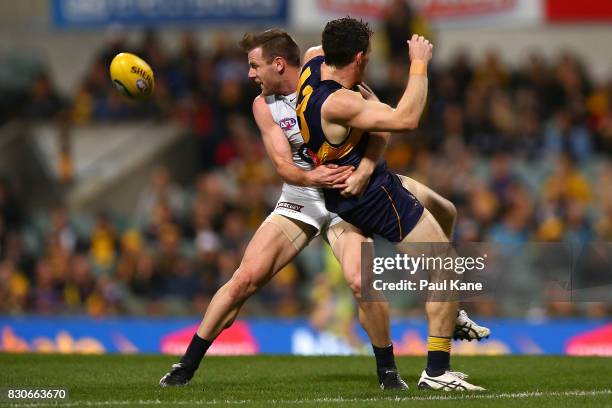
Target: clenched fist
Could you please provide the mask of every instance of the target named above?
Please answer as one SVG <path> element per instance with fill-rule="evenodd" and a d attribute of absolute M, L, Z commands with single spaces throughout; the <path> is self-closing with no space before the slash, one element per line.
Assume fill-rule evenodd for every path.
<path fill-rule="evenodd" d="M 409 55 L 411 61 L 419 60 L 423 61 L 427 63 L 432 57 L 432 53 L 433 45 L 425 37 L 414 34 L 408 42 L 409 48 Z"/>

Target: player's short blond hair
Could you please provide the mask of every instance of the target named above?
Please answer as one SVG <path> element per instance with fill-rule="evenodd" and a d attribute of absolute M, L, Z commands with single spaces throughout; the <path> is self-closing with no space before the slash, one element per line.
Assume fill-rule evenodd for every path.
<path fill-rule="evenodd" d="M 261 47 L 263 56 L 269 64 L 274 58 L 281 57 L 285 59 L 290 66 L 300 67 L 300 51 L 299 47 L 293 38 L 285 31 L 281 29 L 271 29 L 261 32 L 250 32 L 245 34 L 239 44 L 243 51 L 248 52 L 256 48 Z"/>

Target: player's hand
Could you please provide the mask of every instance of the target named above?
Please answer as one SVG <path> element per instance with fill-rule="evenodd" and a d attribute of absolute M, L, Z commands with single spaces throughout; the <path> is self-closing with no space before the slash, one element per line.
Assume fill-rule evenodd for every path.
<path fill-rule="evenodd" d="M 357 197 L 361 195 L 365 190 L 369 182 L 370 176 L 363 173 L 359 171 L 355 171 L 347 178 L 346 182 L 346 186 L 341 192 L 342 197 Z"/>
<path fill-rule="evenodd" d="M 354 168 L 351 166 L 340 166 L 333 164 L 324 164 L 316 167 L 312 170 L 308 172 L 310 185 L 314 187 L 343 189 L 347 186 L 345 182 L 353 172 Z"/>
<path fill-rule="evenodd" d="M 425 37 L 414 34 L 408 42 L 409 48 L 409 55 L 411 61 L 420 60 L 426 62 L 426 63 L 430 61 L 432 57 L 432 53 L 433 45 Z"/>
<path fill-rule="evenodd" d="M 366 100 L 377 101 L 379 101 L 379 99 L 372 90 L 369 86 L 362 82 L 363 83 L 357 84 L 357 88 L 362 97 Z"/>

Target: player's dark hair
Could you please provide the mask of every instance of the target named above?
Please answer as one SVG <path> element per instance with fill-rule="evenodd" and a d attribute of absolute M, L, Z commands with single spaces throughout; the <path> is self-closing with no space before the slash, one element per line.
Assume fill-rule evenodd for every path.
<path fill-rule="evenodd" d="M 285 59 L 289 65 L 299 67 L 300 65 L 300 50 L 297 44 L 291 36 L 286 31 L 279 29 L 272 29 L 261 32 L 253 33 L 245 33 L 239 44 L 243 51 L 248 52 L 256 48 L 261 47 L 263 56 L 269 64 L 274 58 L 281 57 Z"/>
<path fill-rule="evenodd" d="M 322 34 L 322 45 L 325 56 L 325 60 L 326 64 L 340 68 L 345 66 L 352 62 L 358 52 L 366 52 L 369 46 L 372 33 L 368 23 L 361 20 L 357 20 L 349 17 L 345 17 L 328 22 L 325 27 Z"/>

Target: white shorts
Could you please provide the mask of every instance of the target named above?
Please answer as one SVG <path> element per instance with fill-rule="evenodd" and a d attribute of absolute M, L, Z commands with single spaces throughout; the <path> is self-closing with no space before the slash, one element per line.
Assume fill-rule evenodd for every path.
<path fill-rule="evenodd" d="M 322 191 L 316 188 L 294 186 L 285 183 L 282 188 L 282 192 L 280 197 L 272 214 L 278 214 L 286 217 L 304 222 L 316 228 L 318 235 L 324 229 L 343 220 L 337 214 L 330 212 L 326 209 Z"/>

